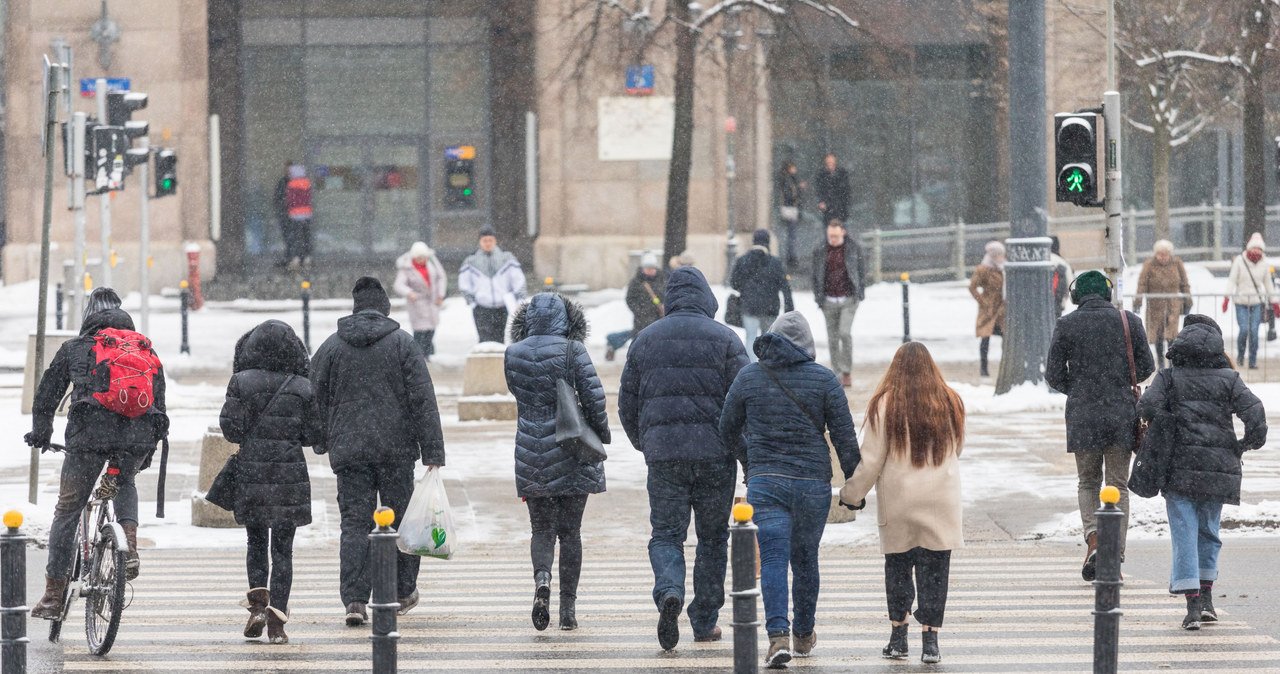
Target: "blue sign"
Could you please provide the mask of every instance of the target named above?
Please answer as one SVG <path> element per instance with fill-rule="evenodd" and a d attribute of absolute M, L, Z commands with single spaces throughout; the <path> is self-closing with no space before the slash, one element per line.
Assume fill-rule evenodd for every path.
<path fill-rule="evenodd" d="M 131 91 L 131 78 L 107 78 L 107 91 Z M 94 97 L 96 92 L 96 78 L 80 78 L 80 95 L 83 97 Z"/>
<path fill-rule="evenodd" d="M 626 72 L 626 85 L 625 90 L 627 94 L 638 95 L 648 95 L 654 93 L 654 69 L 652 65 L 641 65 L 639 66 L 628 66 Z"/>
<path fill-rule="evenodd" d="M 449 146 L 445 148 L 445 158 L 448 160 L 473 160 L 476 155 L 476 150 L 474 146 Z"/>

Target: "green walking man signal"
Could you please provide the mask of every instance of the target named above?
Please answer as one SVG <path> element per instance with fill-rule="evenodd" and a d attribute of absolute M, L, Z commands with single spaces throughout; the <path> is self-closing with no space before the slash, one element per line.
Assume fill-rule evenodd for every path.
<path fill-rule="evenodd" d="M 1067 176 L 1068 188 L 1069 192 L 1076 192 L 1083 193 L 1084 189 L 1083 185 L 1085 178 L 1084 173 L 1078 169 L 1072 169 Z"/>
<path fill-rule="evenodd" d="M 1055 116 L 1056 201 L 1073 203 L 1079 206 L 1099 206 L 1096 177 L 1099 173 L 1097 140 L 1099 127 L 1099 115 L 1089 112 L 1075 113 L 1060 113 Z"/>

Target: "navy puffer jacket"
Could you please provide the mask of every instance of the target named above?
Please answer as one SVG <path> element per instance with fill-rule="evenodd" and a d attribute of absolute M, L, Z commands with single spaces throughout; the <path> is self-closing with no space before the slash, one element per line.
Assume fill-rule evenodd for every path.
<path fill-rule="evenodd" d="M 1209 325 L 1193 324 L 1184 328 L 1170 347 L 1169 357 L 1173 367 L 1155 377 L 1140 401 L 1140 412 L 1147 420 L 1170 404 L 1169 377 L 1177 400 L 1173 414 L 1178 420 L 1177 440 L 1172 454 L 1164 492 L 1195 500 L 1239 505 L 1241 484 L 1241 456 L 1244 451 L 1262 447 L 1268 431 L 1263 404 L 1248 388 L 1226 358 L 1221 335 Z M 1235 414 L 1245 423 L 1244 440 L 1237 439 L 1232 418 Z"/>
<path fill-rule="evenodd" d="M 619 416 L 632 445 L 644 453 L 647 463 L 672 460 L 707 461 L 728 458 L 729 450 L 720 437 L 719 422 L 725 397 L 738 372 L 749 362 L 741 339 L 728 327 L 713 320 L 719 305 L 702 273 L 694 267 L 683 267 L 673 271 L 667 280 L 666 316 L 639 333 L 628 352 L 619 392 Z"/>
<path fill-rule="evenodd" d="M 610 442 L 605 393 L 583 342 L 587 332 L 587 324 L 580 306 L 555 293 L 540 293 L 519 309 L 511 325 L 512 343 L 505 352 L 505 369 L 508 388 L 517 399 L 518 409 L 515 461 L 517 493 L 521 498 L 586 495 L 606 491 L 603 463 L 585 464 L 555 443 L 555 418 L 557 406 L 556 381 L 571 375 L 587 422 L 606 445 Z M 573 366 L 567 361 L 570 351 L 573 356 Z"/>

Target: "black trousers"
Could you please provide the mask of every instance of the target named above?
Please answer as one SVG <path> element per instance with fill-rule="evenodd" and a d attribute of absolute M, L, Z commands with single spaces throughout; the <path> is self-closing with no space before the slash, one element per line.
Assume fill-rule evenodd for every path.
<path fill-rule="evenodd" d="M 904 553 L 885 554 L 885 579 L 889 618 L 895 622 L 905 621 L 910 613 L 913 602 L 918 598 L 918 607 L 915 613 L 917 621 L 923 625 L 940 628 L 943 623 L 948 586 L 950 551 L 933 551 L 918 547 Z"/>
<path fill-rule="evenodd" d="M 296 220 L 286 217 L 280 221 L 285 247 L 285 262 L 296 258 L 306 258 L 311 256 L 312 246 L 311 219 Z"/>
<path fill-rule="evenodd" d="M 473 316 L 480 342 L 490 342 L 505 343 L 504 335 L 508 314 L 505 307 L 491 308 L 477 306 L 473 307 Z"/>
<path fill-rule="evenodd" d="M 426 330 L 422 331 L 414 331 L 413 336 L 415 341 L 418 345 L 427 359 L 434 354 L 434 343 L 433 345 L 434 330 Z"/>
<path fill-rule="evenodd" d="M 247 539 L 246 565 L 250 589 L 266 587 L 270 590 L 270 605 L 283 612 L 287 610 L 293 575 L 292 564 L 293 539 L 296 531 L 296 527 L 246 527 Z"/>
<path fill-rule="evenodd" d="M 380 500 L 382 505 L 392 509 L 395 514 L 394 527 L 398 529 L 414 489 L 414 462 L 347 466 L 336 473 L 341 523 L 340 550 L 340 594 L 344 605 L 354 602 L 368 602 L 371 595 L 371 566 L 369 535 L 375 526 L 372 518 Z M 417 586 L 420 556 L 397 552 L 397 598 L 407 597 Z"/>
<path fill-rule="evenodd" d="M 530 552 L 535 574 L 545 571 L 549 574 L 555 557 L 555 547 L 558 538 L 560 546 L 559 579 L 560 596 L 566 598 L 575 598 L 580 575 L 582 561 L 581 524 L 587 500 L 587 495 L 527 498 L 526 503 L 529 511 L 532 535 L 530 546 Z"/>

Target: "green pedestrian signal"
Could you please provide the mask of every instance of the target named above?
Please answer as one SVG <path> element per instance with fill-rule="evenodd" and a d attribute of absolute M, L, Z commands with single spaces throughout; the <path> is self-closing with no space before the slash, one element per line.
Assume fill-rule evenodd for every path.
<path fill-rule="evenodd" d="M 1085 178 L 1084 173 L 1078 169 L 1073 169 L 1069 174 L 1067 178 L 1068 186 L 1068 191 L 1083 193 L 1084 189 L 1083 185 Z"/>
<path fill-rule="evenodd" d="M 1098 160 L 1097 135 L 1099 119 L 1095 113 L 1060 113 L 1055 116 L 1056 201 L 1073 203 L 1080 206 L 1099 206 L 1096 178 L 1099 164 Z"/>

